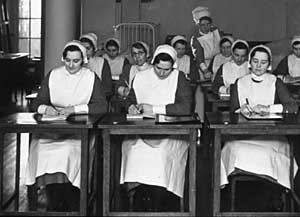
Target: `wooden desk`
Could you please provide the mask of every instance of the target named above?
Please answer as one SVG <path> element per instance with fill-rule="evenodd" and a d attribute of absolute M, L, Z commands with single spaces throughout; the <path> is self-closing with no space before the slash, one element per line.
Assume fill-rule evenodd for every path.
<path fill-rule="evenodd" d="M 229 110 L 230 104 L 230 99 L 229 97 L 223 98 L 222 99 L 216 94 L 212 92 L 207 92 L 206 95 L 205 100 L 206 98 L 205 104 L 211 105 L 211 110 L 212 112 L 216 112 L 219 111 L 220 108 L 227 108 L 225 109 Z M 205 110 L 205 112 L 209 112 L 209 110 Z M 209 108 L 207 107 L 206 107 L 207 109 Z"/>
<path fill-rule="evenodd" d="M 242 115 L 226 112 L 207 112 L 206 115 L 206 121 L 210 129 L 214 131 L 214 140 L 213 161 L 212 159 L 213 165 L 212 169 L 213 179 L 213 194 L 212 215 L 215 216 L 253 216 L 300 216 L 300 213 L 280 212 L 268 212 L 270 213 L 262 212 L 220 212 L 220 169 L 221 149 L 222 135 L 268 135 L 266 134 L 274 135 L 300 135 L 300 115 L 290 114 L 285 116 L 283 120 L 276 121 L 272 120 L 266 121 L 249 121 L 245 119 Z M 290 179 L 292 188 L 291 190 L 293 195 L 295 195 L 293 191 L 293 163 L 291 163 Z M 293 150 L 291 145 L 291 160 L 293 160 Z"/>
<path fill-rule="evenodd" d="M 89 134 L 93 132 L 94 125 L 101 115 L 82 115 L 72 116 L 68 118 L 68 121 L 55 122 L 49 123 L 39 121 L 41 116 L 33 113 L 16 113 L 0 119 L 0 170 L 1 171 L 0 176 L 0 215 L 23 215 L 27 216 L 32 215 L 54 215 L 56 216 L 69 214 L 67 215 L 87 216 L 88 196 L 88 180 L 89 158 Z M 62 212 L 18 212 L 19 202 L 18 203 L 19 191 L 20 155 L 20 133 L 28 133 L 34 133 L 50 132 L 57 133 L 75 133 L 81 135 L 81 172 L 80 195 L 80 212 L 68 212 L 70 213 Z M 3 160 L 4 134 L 7 133 L 17 133 L 16 152 L 16 162 L 15 191 L 12 197 L 15 203 L 14 202 L 15 212 L 8 212 L 2 209 L 5 204 L 3 200 Z"/>
<path fill-rule="evenodd" d="M 103 142 L 103 181 L 103 216 L 196 216 L 196 143 L 197 129 L 201 128 L 201 124 L 155 124 L 155 120 L 126 121 L 126 117 L 125 114 L 111 114 L 106 115 L 98 124 L 98 128 L 102 130 Z M 189 207 L 187 212 L 161 212 L 157 213 L 153 212 L 120 212 L 112 211 L 111 208 L 110 188 L 111 184 L 110 182 L 111 176 L 110 168 L 112 167 L 111 163 L 116 162 L 111 159 L 111 151 L 112 145 L 110 141 L 110 135 L 144 135 L 159 135 L 163 134 L 172 135 L 190 135 L 189 160 Z"/>
<path fill-rule="evenodd" d="M 24 76 L 25 66 L 28 61 L 28 53 L 7 53 L 2 56 L 0 56 L 0 66 L 2 74 L 1 76 L 0 83 L 0 90 L 1 102 L 5 103 L 10 102 L 12 92 L 21 85 L 22 82 L 24 82 Z"/>

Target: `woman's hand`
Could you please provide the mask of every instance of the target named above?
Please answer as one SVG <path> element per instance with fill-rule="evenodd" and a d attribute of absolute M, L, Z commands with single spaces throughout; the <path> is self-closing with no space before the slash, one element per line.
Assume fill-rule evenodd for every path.
<path fill-rule="evenodd" d="M 142 109 L 141 106 L 132 104 L 132 105 L 129 106 L 128 111 L 129 114 L 140 114 Z"/>
<path fill-rule="evenodd" d="M 254 106 L 253 109 L 254 112 L 260 114 L 266 114 L 270 113 L 270 106 L 263 105 L 259 104 L 258 104 Z"/>
<path fill-rule="evenodd" d="M 138 105 L 140 106 L 143 113 L 149 114 L 153 114 L 153 106 L 149 104 L 143 103 Z"/>
<path fill-rule="evenodd" d="M 243 113 L 249 113 L 253 112 L 253 109 L 249 106 L 251 105 L 249 105 L 245 103 L 246 104 L 243 104 L 240 108 L 240 112 Z"/>
<path fill-rule="evenodd" d="M 54 116 L 59 115 L 59 111 L 55 109 L 55 108 L 51 106 L 47 106 L 45 112 L 46 115 L 49 115 Z"/>
<path fill-rule="evenodd" d="M 75 111 L 74 106 L 67 106 L 69 107 L 60 108 L 59 113 L 61 115 L 69 116 L 71 114 L 75 113 Z"/>

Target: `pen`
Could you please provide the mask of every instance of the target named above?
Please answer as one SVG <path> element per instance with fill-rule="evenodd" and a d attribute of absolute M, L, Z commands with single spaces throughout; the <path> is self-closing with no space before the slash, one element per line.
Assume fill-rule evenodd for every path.
<path fill-rule="evenodd" d="M 130 89 L 130 87 L 126 79 L 125 82 L 126 86 Z"/>
<path fill-rule="evenodd" d="M 246 104 L 249 105 L 249 102 L 247 97 L 246 100 Z"/>
<path fill-rule="evenodd" d="M 248 111 L 251 113 L 253 111 L 249 104 L 249 102 L 248 98 L 246 98 L 246 102 Z"/>

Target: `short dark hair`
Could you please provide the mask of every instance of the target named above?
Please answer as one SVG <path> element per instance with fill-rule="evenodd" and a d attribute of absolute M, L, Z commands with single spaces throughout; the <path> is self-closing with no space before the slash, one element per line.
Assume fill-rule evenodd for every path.
<path fill-rule="evenodd" d="M 67 52 L 69 51 L 73 52 L 71 51 L 79 51 L 81 55 L 82 60 L 84 59 L 83 56 L 83 54 L 79 47 L 75 45 L 71 45 L 67 46 L 65 49 L 64 47 L 63 54 L 63 59 L 65 59 L 67 55 Z M 84 61 L 83 60 L 81 65 L 83 65 Z"/>
<path fill-rule="evenodd" d="M 147 51 L 143 44 L 139 42 L 134 42 L 136 43 L 132 44 L 132 48 L 141 49 L 147 54 Z"/>
<path fill-rule="evenodd" d="M 203 16 L 205 17 L 201 17 L 199 20 L 199 24 L 202 20 L 206 20 L 210 22 L 211 24 L 212 22 L 212 18 L 207 16 Z"/>
<path fill-rule="evenodd" d="M 241 42 L 237 42 L 237 44 L 236 42 L 232 48 L 232 52 L 233 51 L 236 49 L 245 49 L 247 51 L 247 55 L 249 51 L 249 48 L 245 43 Z"/>
<path fill-rule="evenodd" d="M 271 62 L 271 58 L 270 54 L 267 49 L 266 49 L 263 47 L 256 47 L 258 48 L 254 48 L 251 52 L 250 57 L 250 62 L 254 56 L 256 52 L 262 52 L 267 54 L 268 56 L 268 61 L 270 66 Z"/>
<path fill-rule="evenodd" d="M 114 40 L 111 39 L 107 41 L 105 45 L 106 50 L 109 46 L 113 46 L 117 48 L 118 49 L 120 49 L 119 44 Z"/>
<path fill-rule="evenodd" d="M 90 39 L 86 38 L 81 38 L 80 41 L 84 43 L 89 43 L 92 47 L 94 51 L 97 49 L 95 48 L 93 43 Z"/>
<path fill-rule="evenodd" d="M 161 61 L 167 61 L 171 62 L 172 66 L 174 64 L 174 60 L 173 59 L 169 54 L 165 53 L 161 53 L 159 54 L 154 58 L 153 65 L 157 64 Z"/>
<path fill-rule="evenodd" d="M 294 46 L 299 45 L 300 43 L 300 41 L 296 41 L 291 45 Z"/>
<path fill-rule="evenodd" d="M 180 44 L 185 45 L 186 48 L 187 46 L 187 42 L 185 40 L 181 39 L 177 40 L 173 45 L 173 47 L 177 46 L 175 45 L 179 43 Z"/>

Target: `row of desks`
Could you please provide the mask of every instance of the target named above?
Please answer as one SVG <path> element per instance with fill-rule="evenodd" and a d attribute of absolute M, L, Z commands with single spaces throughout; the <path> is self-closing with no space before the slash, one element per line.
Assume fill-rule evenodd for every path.
<path fill-rule="evenodd" d="M 196 142 L 197 130 L 202 127 L 200 123 L 174 124 L 157 124 L 154 120 L 126 121 L 126 114 L 86 115 L 78 115 L 70 116 L 67 121 L 53 122 L 40 122 L 41 116 L 33 113 L 17 113 L 0 119 L 0 170 L 3 171 L 3 159 L 4 135 L 7 133 L 17 133 L 16 170 L 16 181 L 14 198 L 18 198 L 19 192 L 20 156 L 20 133 L 39 133 L 43 132 L 64 133 L 75 133 L 81 135 L 81 177 L 80 212 L 67 213 L 67 215 L 73 215 L 86 216 L 88 214 L 88 201 L 92 201 L 88 193 L 89 185 L 88 181 L 89 161 L 89 137 L 93 134 L 101 133 L 103 140 L 103 197 L 102 204 L 97 204 L 97 206 L 103 206 L 102 216 L 147 216 L 196 216 Z M 190 139 L 189 160 L 189 188 L 188 192 L 189 198 L 189 206 L 187 211 L 178 212 L 152 213 L 146 213 L 114 212 L 110 204 L 111 199 L 110 196 L 110 183 L 111 177 L 110 168 L 112 167 L 111 152 L 110 150 L 114 144 L 110 144 L 110 135 L 129 135 L 127 134 L 142 135 L 140 134 L 171 135 L 189 135 Z M 36 212 L 25 212 L 21 213 L 17 211 L 13 212 L 7 212 L 1 209 L 4 203 L 3 198 L 3 173 L 1 172 L 0 181 L 0 215 L 66 215 L 66 213 Z M 15 208 L 18 209 L 18 199 L 15 202 Z"/>

